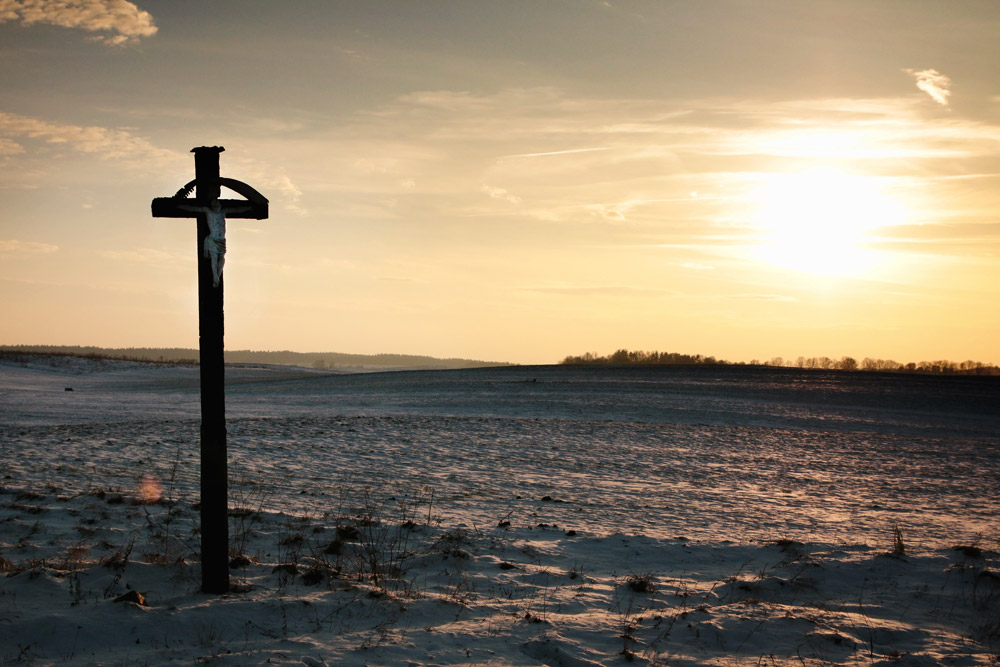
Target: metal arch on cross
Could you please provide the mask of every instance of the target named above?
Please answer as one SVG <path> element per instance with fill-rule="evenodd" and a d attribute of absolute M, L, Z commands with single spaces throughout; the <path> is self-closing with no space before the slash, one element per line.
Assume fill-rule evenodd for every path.
<path fill-rule="evenodd" d="M 232 213 L 227 212 L 227 217 L 251 219 L 268 219 L 269 211 L 268 200 L 254 188 L 243 182 L 232 178 L 220 177 L 216 180 L 219 186 L 228 188 L 233 191 L 244 196 L 246 200 L 226 199 L 218 199 L 223 208 L 235 211 Z M 199 184 L 197 178 L 185 184 L 173 197 L 163 197 L 155 198 L 152 202 L 152 211 L 153 217 L 192 217 L 188 211 L 178 208 L 180 204 L 195 203 L 199 205 L 207 206 L 211 202 L 205 202 L 197 197 L 192 199 L 188 197 Z M 235 210 L 248 203 L 251 207 L 245 216 Z"/>

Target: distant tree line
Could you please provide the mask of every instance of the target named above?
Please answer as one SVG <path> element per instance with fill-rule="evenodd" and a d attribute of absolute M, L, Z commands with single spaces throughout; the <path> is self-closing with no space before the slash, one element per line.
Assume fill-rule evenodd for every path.
<path fill-rule="evenodd" d="M 87 347 L 63 346 L 0 346 L 0 359 L 20 363 L 29 363 L 33 358 L 44 356 L 69 357 L 96 360 L 105 360 L 176 365 L 198 365 L 198 354 L 196 350 L 182 349 L 174 350 L 175 354 L 144 354 L 141 349 L 125 348 L 126 352 L 121 349 L 110 349 Z"/>
<path fill-rule="evenodd" d="M 732 362 L 717 359 L 712 356 L 683 354 L 679 353 L 620 349 L 609 355 L 603 356 L 590 352 L 577 356 L 567 356 L 561 363 L 565 365 L 740 365 L 784 367 L 807 369 L 934 374 L 1000 375 L 1000 368 L 994 365 L 970 360 L 961 362 L 942 360 L 901 363 L 896 361 L 865 357 L 860 361 L 847 355 L 837 359 L 826 357 L 798 357 L 794 361 L 776 357 L 766 360 L 753 359 L 749 362 Z"/>
<path fill-rule="evenodd" d="M 225 350 L 225 362 L 236 364 L 266 364 L 299 366 L 326 369 L 356 370 L 361 369 L 377 370 L 402 369 L 451 369 L 506 365 L 502 363 L 453 358 L 443 359 L 427 356 L 392 354 L 380 354 L 368 355 L 337 353 L 306 353 L 281 351 Z M 15 354 L 43 354 L 158 363 L 189 364 L 199 364 L 200 355 L 198 349 L 174 348 L 105 348 L 88 346 L 5 345 L 0 347 L 0 354 L 9 358 Z"/>
<path fill-rule="evenodd" d="M 701 364 L 710 365 L 717 364 L 728 365 L 727 361 L 701 355 L 692 355 L 670 352 L 645 351 L 621 349 L 607 356 L 602 356 L 589 352 L 579 356 L 568 356 L 560 363 L 570 365 L 697 365 Z"/>
<path fill-rule="evenodd" d="M 783 365 L 800 368 L 815 369 L 828 369 L 892 372 L 947 374 L 990 375 L 1000 375 L 1000 368 L 994 365 L 970 360 L 959 362 L 944 360 L 926 361 L 902 363 L 896 361 L 866 357 L 860 361 L 846 355 L 837 360 L 826 357 L 804 357 L 800 356 L 794 362 L 790 360 L 781 364 L 767 364 L 771 365 Z M 779 357 L 777 361 L 783 361 Z"/>

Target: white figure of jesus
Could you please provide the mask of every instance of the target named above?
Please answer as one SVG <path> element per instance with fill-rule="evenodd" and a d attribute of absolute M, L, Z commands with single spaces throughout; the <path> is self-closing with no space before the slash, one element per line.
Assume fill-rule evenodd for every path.
<path fill-rule="evenodd" d="M 218 200 L 214 200 L 205 211 L 210 234 L 205 239 L 203 252 L 205 257 L 211 259 L 213 278 L 213 287 L 218 287 L 225 261 L 226 243 L 225 234 L 226 230 L 225 219 L 225 213 Z"/>
<path fill-rule="evenodd" d="M 226 231 L 225 215 L 227 211 L 222 206 L 219 200 L 215 199 L 207 207 L 182 205 L 178 208 L 205 214 L 209 232 L 204 241 L 203 256 L 211 260 L 213 279 L 213 287 L 219 286 L 225 261 L 226 245 L 225 235 Z M 231 209 L 235 211 L 250 210 L 250 206 Z"/>

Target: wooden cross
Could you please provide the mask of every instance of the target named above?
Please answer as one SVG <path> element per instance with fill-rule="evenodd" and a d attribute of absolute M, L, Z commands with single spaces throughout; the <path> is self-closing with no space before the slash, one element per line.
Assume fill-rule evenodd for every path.
<path fill-rule="evenodd" d="M 217 594 L 229 591 L 227 435 L 225 421 L 223 284 L 222 276 L 225 248 L 225 218 L 264 219 L 268 218 L 268 200 L 245 183 L 220 176 L 219 155 L 225 149 L 221 147 L 199 147 L 191 150 L 195 155 L 195 179 L 184 186 L 173 196 L 152 199 L 152 217 L 197 218 L 200 371 L 201 383 L 201 532 L 202 592 Z M 220 199 L 222 185 L 244 196 L 245 200 Z M 195 198 L 188 198 L 194 188 Z"/>

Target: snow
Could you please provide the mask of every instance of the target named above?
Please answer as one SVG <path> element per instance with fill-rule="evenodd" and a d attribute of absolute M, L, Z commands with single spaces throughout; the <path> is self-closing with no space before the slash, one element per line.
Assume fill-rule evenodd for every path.
<path fill-rule="evenodd" d="M 656 665 L 813 664 L 991 665 L 1000 657 L 1000 574 L 996 424 L 987 412 L 972 410 L 949 428 L 957 409 L 944 399 L 931 410 L 896 403 L 881 414 L 838 400 L 808 407 L 767 394 L 759 403 L 706 390 L 704 403 L 687 396 L 684 407 L 697 418 L 649 419 L 671 407 L 656 391 L 626 408 L 647 419 L 612 420 L 613 391 L 573 399 L 564 384 L 522 381 L 523 370 L 341 376 L 277 367 L 227 369 L 231 471 L 230 526 L 233 592 L 218 597 L 199 593 L 197 484 L 198 368 L 40 358 L 26 365 L 0 363 L 0 568 L 0 664 L 157 664 L 176 663 L 348 665 Z M 131 591 L 141 593 L 143 602 L 114 600 Z"/>

